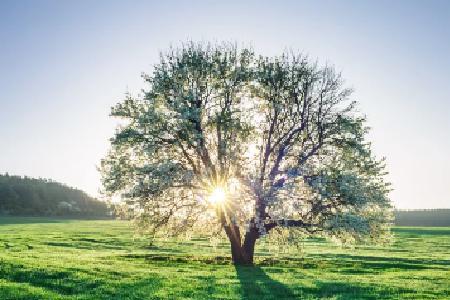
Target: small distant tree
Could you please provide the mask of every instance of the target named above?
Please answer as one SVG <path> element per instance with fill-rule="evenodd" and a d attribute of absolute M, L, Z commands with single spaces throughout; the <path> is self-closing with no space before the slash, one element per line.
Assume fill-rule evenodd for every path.
<path fill-rule="evenodd" d="M 355 102 L 350 100 L 351 90 L 344 87 L 341 75 L 329 66 L 321 67 L 304 56 L 286 53 L 278 57 L 256 56 L 251 49 L 242 49 L 230 44 L 217 45 L 189 43 L 164 54 L 150 75 L 143 75 L 149 86 L 141 98 L 128 97 L 112 108 L 112 116 L 125 120 L 111 140 L 111 149 L 101 166 L 106 194 L 120 194 L 134 210 L 138 226 L 151 233 L 162 232 L 170 235 L 207 228 L 208 233 L 223 231 L 230 241 L 233 262 L 237 264 L 252 264 L 256 240 L 270 234 L 278 234 L 288 231 L 293 237 L 320 235 L 344 242 L 380 242 L 388 236 L 390 220 L 389 186 L 383 179 L 385 174 L 383 161 L 375 159 L 365 138 L 368 129 L 364 118 L 355 111 Z"/>

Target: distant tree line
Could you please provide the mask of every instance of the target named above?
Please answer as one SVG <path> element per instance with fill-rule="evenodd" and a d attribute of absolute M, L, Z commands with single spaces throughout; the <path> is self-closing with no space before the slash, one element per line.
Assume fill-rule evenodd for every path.
<path fill-rule="evenodd" d="M 61 216 L 84 217 L 104 217 L 109 215 L 107 204 L 92 197 L 82 191 L 48 179 L 38 179 L 18 176 L 4 175 L 0 175 L 0 215 L 27 216 Z"/>
<path fill-rule="evenodd" d="M 424 209 L 420 210 L 395 210 L 395 225 L 400 226 L 450 226 L 450 209 Z"/>

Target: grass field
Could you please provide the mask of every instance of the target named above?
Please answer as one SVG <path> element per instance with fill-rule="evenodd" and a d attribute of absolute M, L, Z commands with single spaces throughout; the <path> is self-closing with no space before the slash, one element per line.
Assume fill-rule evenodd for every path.
<path fill-rule="evenodd" d="M 34 218 L 0 218 L 0 299 L 260 299 L 450 299 L 450 228 L 435 228 L 401 227 L 395 228 L 395 243 L 388 247 L 359 247 L 355 249 L 344 249 L 319 240 L 305 241 L 303 253 L 286 253 L 274 256 L 269 253 L 265 245 L 259 244 L 257 249 L 258 261 L 256 267 L 234 267 L 228 260 L 228 246 L 225 242 L 214 248 L 207 240 L 198 238 L 189 242 L 161 241 L 150 247 L 145 240 L 133 238 L 133 230 L 126 221 L 83 221 Z"/>

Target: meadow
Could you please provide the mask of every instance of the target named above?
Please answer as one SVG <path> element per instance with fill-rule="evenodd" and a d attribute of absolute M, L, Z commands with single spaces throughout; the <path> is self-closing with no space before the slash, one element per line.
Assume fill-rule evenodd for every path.
<path fill-rule="evenodd" d="M 160 240 L 151 245 L 146 239 L 136 237 L 130 223 L 126 221 L 108 220 L 89 221 L 42 218 L 22 218 L 2 217 L 0 221 L 0 299 L 222 299 L 450 299 L 450 227 L 397 227 L 393 229 L 395 238 L 391 246 L 359 246 L 353 249 L 343 248 L 322 240 L 313 239 L 305 241 L 301 251 L 290 251 L 276 255 L 263 242 L 257 245 L 257 264 L 253 267 L 236 267 L 230 264 L 228 244 L 224 242 L 213 246 L 207 239 L 198 237 L 188 241 Z"/>

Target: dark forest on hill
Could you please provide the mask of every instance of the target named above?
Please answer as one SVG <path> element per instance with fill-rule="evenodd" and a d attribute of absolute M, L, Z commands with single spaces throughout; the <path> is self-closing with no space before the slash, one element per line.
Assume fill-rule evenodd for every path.
<path fill-rule="evenodd" d="M 27 216 L 56 216 L 79 217 L 103 217 L 108 216 L 108 208 L 106 204 L 90 196 L 82 191 L 48 179 L 38 179 L 5 174 L 0 176 L 0 215 Z"/>
<path fill-rule="evenodd" d="M 435 227 L 444 226 L 450 226 L 450 209 L 418 209 L 414 210 L 399 210 L 395 211 L 395 225 L 400 226 L 437 226 Z"/>

